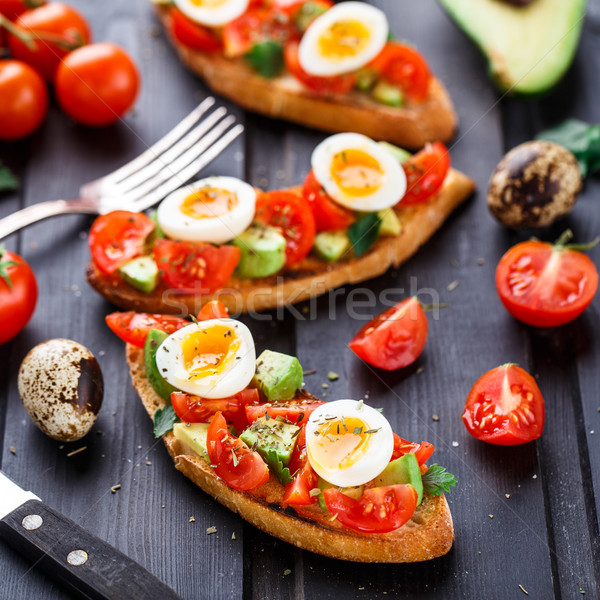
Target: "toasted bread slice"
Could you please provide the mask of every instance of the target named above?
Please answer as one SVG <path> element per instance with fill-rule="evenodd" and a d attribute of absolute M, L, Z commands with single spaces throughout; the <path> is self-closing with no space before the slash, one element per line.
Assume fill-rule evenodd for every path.
<path fill-rule="evenodd" d="M 331 520 L 323 512 L 311 507 L 294 509 L 281 507 L 283 488 L 272 474 L 269 481 L 255 490 L 242 492 L 231 489 L 217 476 L 211 467 L 169 432 L 162 438 L 178 469 L 207 493 L 257 527 L 272 535 L 301 548 L 333 558 L 359 562 L 398 563 L 424 561 L 446 554 L 450 549 L 454 540 L 453 524 L 448 504 L 444 496 L 434 497 L 426 495 L 409 522 L 395 531 L 384 534 L 365 534 L 352 531 Z M 148 414 L 152 418 L 156 409 L 167 403 L 155 392 L 146 376 L 142 349 L 128 344 L 126 351 L 132 382 Z"/>
<path fill-rule="evenodd" d="M 232 314 L 265 310 L 299 302 L 322 294 L 334 288 L 367 280 L 382 274 L 391 266 L 397 266 L 415 253 L 443 223 L 450 213 L 474 191 L 474 182 L 461 172 L 451 169 L 438 193 L 423 204 L 404 208 L 400 205 L 395 209 L 402 226 L 399 236 L 380 238 L 367 253 L 360 257 L 350 257 L 333 263 L 327 263 L 311 256 L 279 275 L 261 279 L 242 279 L 231 277 L 227 287 L 210 294 L 197 295 L 183 294 L 161 283 L 153 292 L 148 294 L 135 289 L 123 281 L 118 274 L 110 275 L 103 274 L 92 262 L 87 267 L 87 281 L 110 302 L 123 309 L 143 312 L 187 315 L 196 314 L 205 303 L 218 298 Z M 300 192 L 299 188 L 290 188 L 290 191 Z"/>
<path fill-rule="evenodd" d="M 203 79 L 212 90 L 249 110 L 273 117 L 287 120 L 330 132 L 354 131 L 378 140 L 386 140 L 410 148 L 420 148 L 427 142 L 451 140 L 457 125 L 457 118 L 448 93 L 439 80 L 432 76 L 427 99 L 421 103 L 408 103 L 400 108 L 390 107 L 371 100 L 367 94 L 356 91 L 341 95 L 325 96 L 312 92 L 290 75 L 273 78 L 266 78 L 259 75 L 242 58 L 230 59 L 219 53 L 204 53 L 185 46 L 169 35 L 171 41 L 184 64 Z M 168 7 L 157 6 L 159 18 L 170 35 L 171 21 Z"/>

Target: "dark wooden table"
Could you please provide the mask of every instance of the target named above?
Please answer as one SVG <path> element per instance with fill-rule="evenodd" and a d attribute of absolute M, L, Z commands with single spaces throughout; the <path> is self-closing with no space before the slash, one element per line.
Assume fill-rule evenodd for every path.
<path fill-rule="evenodd" d="M 299 550 L 258 531 L 200 491 L 175 470 L 161 443 L 153 440 L 151 426 L 129 382 L 122 343 L 106 329 L 103 319 L 113 308 L 88 287 L 83 276 L 88 258 L 86 235 L 92 219 L 82 216 L 63 217 L 33 226 L 7 240 L 7 246 L 21 253 L 35 269 L 41 291 L 35 317 L 18 337 L 0 348 L 0 455 L 2 470 L 71 518 L 147 567 L 186 599 L 366 598 L 476 599 L 600 598 L 598 511 L 600 507 L 600 295 L 578 321 L 554 330 L 534 330 L 513 320 L 501 306 L 494 289 L 494 265 L 509 246 L 529 236 L 507 231 L 491 219 L 484 202 L 489 174 L 505 151 L 568 116 L 599 122 L 600 0 L 592 0 L 577 58 L 568 76 L 553 94 L 540 101 L 499 99 L 485 75 L 484 61 L 433 1 L 380 0 L 373 2 L 387 11 L 395 34 L 416 42 L 450 91 L 460 118 L 460 128 L 452 149 L 453 164 L 476 179 L 480 192 L 451 217 L 439 233 L 406 265 L 368 283 L 372 298 L 360 287 L 294 309 L 266 314 L 267 320 L 244 318 L 253 331 L 259 351 L 266 347 L 298 355 L 305 369 L 318 371 L 305 379 L 308 390 L 320 395 L 330 369 L 342 376 L 327 389 L 327 399 L 368 397 L 371 404 L 382 407 L 395 429 L 411 440 L 429 439 L 436 447 L 435 459 L 457 475 L 459 484 L 449 497 L 457 533 L 454 548 L 446 557 L 417 565 L 368 565 L 339 562 Z M 144 149 L 192 109 L 208 90 L 179 64 L 145 0 L 71 0 L 91 22 L 96 40 L 111 40 L 128 48 L 142 70 L 143 88 L 134 111 L 120 125 L 97 131 L 73 125 L 54 106 L 44 127 L 27 142 L 0 145 L 0 157 L 20 175 L 21 191 L 0 198 L 0 216 L 42 200 L 76 195 L 79 185 L 114 169 Z M 75 339 L 90 348 L 99 359 L 106 382 L 104 405 L 94 430 L 81 442 L 62 445 L 44 436 L 27 417 L 16 390 L 17 369 L 30 347 L 55 336 Z M 460 420 L 464 400 L 474 381 L 486 370 L 506 362 L 516 362 L 535 375 L 546 400 L 546 427 L 539 442 L 511 448 L 495 447 L 472 440 Z M 418 289 L 452 305 L 430 321 L 430 336 L 424 353 L 414 366 L 393 374 L 376 373 L 361 364 L 345 345 L 367 317 L 380 311 L 383 292 L 402 298 Z M 246 134 L 204 172 L 239 176 L 266 188 L 300 183 L 308 168 L 311 149 L 325 134 L 251 115 L 230 106 L 246 127 Z M 68 598 L 62 589 L 0 542 L 0 596 L 14 600 Z M 572 215 L 540 236 L 552 241 L 569 225 L 581 242 L 600 233 L 599 183 L 590 179 Z M 349 312 L 350 300 L 364 303 Z M 589 254 L 599 264 L 600 248 Z M 83 446 L 87 449 L 73 456 L 67 454 Z"/>

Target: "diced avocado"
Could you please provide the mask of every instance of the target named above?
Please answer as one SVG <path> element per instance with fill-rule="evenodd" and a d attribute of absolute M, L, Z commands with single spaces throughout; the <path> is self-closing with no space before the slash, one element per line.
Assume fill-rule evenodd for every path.
<path fill-rule="evenodd" d="M 412 154 L 404 149 L 385 141 L 379 141 L 378 144 L 385 149 L 397 159 L 401 164 L 405 162 L 411 158 Z"/>
<path fill-rule="evenodd" d="M 356 88 L 361 91 L 366 92 L 370 91 L 373 87 L 377 79 L 377 73 L 372 69 L 366 68 L 358 70 L 356 84 Z"/>
<path fill-rule="evenodd" d="M 359 486 L 354 486 L 350 487 L 338 488 L 340 492 L 341 492 L 353 499 L 358 500 L 362 495 L 364 491 L 364 484 Z M 328 509 L 326 505 L 322 491 L 329 488 L 335 487 L 324 479 L 319 477 L 318 487 L 321 491 L 318 498 L 319 504 L 322 509 L 327 511 Z"/>
<path fill-rule="evenodd" d="M 270 468 L 276 472 L 278 468 L 278 462 L 281 462 L 284 467 L 288 467 L 295 444 L 296 437 L 300 428 L 294 424 L 284 422 L 277 419 L 262 417 L 253 422 L 248 428 L 243 431 L 240 437 L 249 447 L 253 447 L 265 460 Z"/>
<path fill-rule="evenodd" d="M 176 438 L 189 446 L 193 450 L 203 459 L 210 463 L 207 451 L 207 437 L 209 424 L 205 423 L 175 423 L 173 427 L 173 433 Z"/>
<path fill-rule="evenodd" d="M 382 486 L 388 486 L 398 484 L 409 484 L 413 486 L 417 492 L 418 496 L 418 504 L 421 503 L 423 495 L 423 486 L 421 473 L 416 456 L 412 453 L 408 453 L 390 462 L 383 471 L 376 479 L 377 485 Z"/>
<path fill-rule="evenodd" d="M 294 397 L 297 390 L 302 387 L 303 375 L 302 368 L 297 358 L 286 354 L 265 350 L 258 358 L 256 364 L 256 372 L 253 379 L 254 384 L 269 402 L 290 400 Z"/>
<path fill-rule="evenodd" d="M 377 212 L 381 220 L 379 231 L 379 236 L 398 236 L 401 231 L 401 224 L 393 208 L 388 208 Z"/>
<path fill-rule="evenodd" d="M 243 278 L 261 278 L 275 274 L 284 266 L 286 258 L 285 252 L 286 240 L 276 228 L 256 223 L 232 240 L 232 244 L 240 248 L 241 252 L 241 257 L 236 270 L 236 275 Z"/>
<path fill-rule="evenodd" d="M 293 18 L 294 23 L 300 32 L 304 32 L 313 21 L 327 10 L 325 6 L 318 2 L 313 2 L 309 0 L 303 4 L 297 11 Z"/>
<path fill-rule="evenodd" d="M 319 258 L 327 262 L 332 262 L 338 260 L 347 252 L 350 247 L 350 241 L 345 230 L 339 231 L 326 231 L 318 233 L 315 237 L 314 244 L 314 250 Z"/>
<path fill-rule="evenodd" d="M 539 94 L 552 88 L 566 72 L 576 52 L 586 9 L 586 0 L 538 0 L 519 6 L 504 0 L 439 0 L 442 6 L 465 33 L 476 43 L 487 59 L 490 74 L 501 89 L 524 94 Z"/>
<path fill-rule="evenodd" d="M 146 339 L 144 346 L 144 358 L 146 373 L 147 377 L 155 391 L 165 400 L 170 400 L 171 393 L 178 390 L 165 380 L 158 370 L 155 357 L 157 349 L 168 336 L 165 332 L 155 329 L 151 329 Z"/>
<path fill-rule="evenodd" d="M 155 223 L 154 238 L 166 238 L 166 237 L 158 221 L 157 211 L 156 209 L 151 211 L 149 215 L 150 219 Z"/>
<path fill-rule="evenodd" d="M 121 266 L 118 271 L 122 278 L 128 283 L 134 287 L 146 293 L 152 292 L 156 287 L 158 280 L 158 268 L 152 256 L 142 256 L 133 259 Z"/>
<path fill-rule="evenodd" d="M 401 89 L 397 86 L 388 83 L 380 79 L 375 85 L 371 91 L 371 95 L 373 99 L 382 104 L 394 107 L 401 107 L 404 103 L 404 97 Z"/>

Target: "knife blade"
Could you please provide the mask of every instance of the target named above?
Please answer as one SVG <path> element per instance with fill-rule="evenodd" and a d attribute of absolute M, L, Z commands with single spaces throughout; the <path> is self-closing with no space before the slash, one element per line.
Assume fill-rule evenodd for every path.
<path fill-rule="evenodd" d="M 181 600 L 177 594 L 143 567 L 104 541 L 90 533 L 74 522 L 46 505 L 34 494 L 24 490 L 0 471 L 0 536 L 10 545 L 31 560 L 78 597 L 88 600 L 148 600 L 156 598 L 163 600 Z"/>

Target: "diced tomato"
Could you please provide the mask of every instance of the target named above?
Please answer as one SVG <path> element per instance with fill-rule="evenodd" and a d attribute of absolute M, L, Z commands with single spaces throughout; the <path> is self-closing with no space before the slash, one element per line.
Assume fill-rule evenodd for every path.
<path fill-rule="evenodd" d="M 223 303 L 218 300 L 211 300 L 204 305 L 201 309 L 197 316 L 197 320 L 200 321 L 215 319 L 222 319 L 229 318 L 229 314 L 226 308 Z"/>
<path fill-rule="evenodd" d="M 428 65 L 423 56 L 412 46 L 396 41 L 389 41 L 378 56 L 368 65 L 382 78 L 395 85 L 399 86 L 408 99 L 415 102 L 421 102 L 425 100 L 428 94 L 431 75 Z"/>
<path fill-rule="evenodd" d="M 169 12 L 171 23 L 171 33 L 176 40 L 182 44 L 192 49 L 210 53 L 221 51 L 223 45 L 220 39 L 209 29 L 190 20 L 178 9 L 173 5 Z"/>
<path fill-rule="evenodd" d="M 272 418 L 283 417 L 286 421 L 299 425 L 306 424 L 310 415 L 317 407 L 324 403 L 321 401 L 310 401 L 306 400 L 299 402 L 290 402 L 278 404 L 269 404 L 247 405 L 245 409 L 248 422 L 251 423 L 267 414 Z"/>
<path fill-rule="evenodd" d="M 279 228 L 286 239 L 286 266 L 291 266 L 302 260 L 311 250 L 316 233 L 315 219 L 308 202 L 298 195 L 284 191 L 273 191 L 259 194 L 257 198 L 255 220 Z"/>
<path fill-rule="evenodd" d="M 355 73 L 350 73 L 328 77 L 315 76 L 308 73 L 301 67 L 298 56 L 298 43 L 292 41 L 287 44 L 284 49 L 284 59 L 287 70 L 298 80 L 308 88 L 313 91 L 324 95 L 331 94 L 345 94 L 355 87 L 357 78 Z"/>
<path fill-rule="evenodd" d="M 394 439 L 394 448 L 391 460 L 395 460 L 405 454 L 414 453 L 417 459 L 419 465 L 423 465 L 434 452 L 434 446 L 428 442 L 414 443 L 403 439 L 394 433 L 393 435 Z"/>
<path fill-rule="evenodd" d="M 244 389 L 233 397 L 218 399 L 207 399 L 182 392 L 172 392 L 171 401 L 174 411 L 181 420 L 188 423 L 209 422 L 216 412 L 221 412 L 228 423 L 232 423 L 237 431 L 241 431 L 249 425 L 244 408 L 249 404 L 258 402 L 259 398 L 257 389 Z"/>
<path fill-rule="evenodd" d="M 185 293 L 199 294 L 212 292 L 222 287 L 228 282 L 239 262 L 241 255 L 240 249 L 232 245 L 225 245 L 217 247 L 210 244 L 180 241 L 173 241 L 160 238 L 155 241 L 153 252 L 161 276 L 168 285 Z"/>
<path fill-rule="evenodd" d="M 217 412 L 210 424 L 207 436 L 207 449 L 211 465 L 214 466 L 216 474 L 232 489 L 243 491 L 253 489 L 267 482 L 269 478 L 269 469 L 258 453 L 252 450 L 241 440 L 231 435 L 228 430 L 226 421 L 221 412 Z"/>
<path fill-rule="evenodd" d="M 358 531 L 370 533 L 385 533 L 397 529 L 407 522 L 414 513 L 417 505 L 417 493 L 413 485 L 403 484 L 366 489 L 361 497 L 357 500 L 351 498 L 334 487 L 323 490 L 323 497 L 329 511 L 344 525 Z"/>
<path fill-rule="evenodd" d="M 415 205 L 426 201 L 438 191 L 442 185 L 450 168 L 450 155 L 444 144 L 439 141 L 432 144 L 427 144 L 424 149 L 420 151 L 405 162 L 403 166 L 407 179 L 407 192 L 400 202 L 401 206 Z"/>
<path fill-rule="evenodd" d="M 143 347 L 150 329 L 157 329 L 170 334 L 186 326 L 192 324 L 188 320 L 178 317 L 170 315 L 142 313 L 138 313 L 134 311 L 116 312 L 110 314 L 105 317 L 105 321 L 109 328 L 120 338 L 124 341 L 139 347 Z"/>
<path fill-rule="evenodd" d="M 352 211 L 336 203 L 325 191 L 314 175 L 312 168 L 305 179 L 303 186 L 303 196 L 309 204 L 314 215 L 317 232 L 326 231 L 335 231 L 347 228 L 356 220 Z"/>
<path fill-rule="evenodd" d="M 143 254 L 148 236 L 155 230 L 155 224 L 149 217 L 142 213 L 118 210 L 99 216 L 94 222 L 91 228 L 88 241 L 92 259 L 101 272 L 108 274 L 115 272 L 122 265 L 132 259 Z"/>
<path fill-rule="evenodd" d="M 286 485 L 283 498 L 283 503 L 293 505 L 308 505 L 316 503 L 318 497 L 310 494 L 311 490 L 317 488 L 318 482 L 318 477 L 312 468 L 307 456 L 305 434 L 305 427 L 302 426 L 300 432 L 296 438 L 296 443 L 290 460 L 289 469 L 293 477 L 293 481 Z"/>

